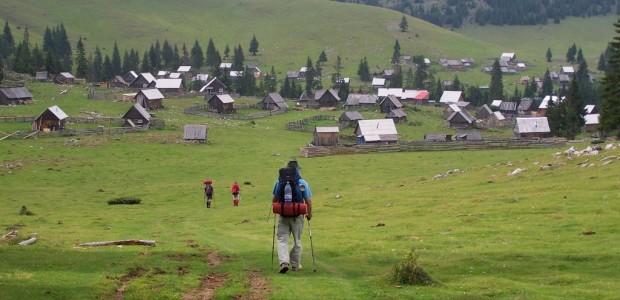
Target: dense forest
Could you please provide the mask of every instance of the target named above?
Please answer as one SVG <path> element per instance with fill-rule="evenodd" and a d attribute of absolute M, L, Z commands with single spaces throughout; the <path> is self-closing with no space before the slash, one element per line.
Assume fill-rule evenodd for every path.
<path fill-rule="evenodd" d="M 549 22 L 560 23 L 562 19 L 570 16 L 579 17 L 585 17 L 600 16 L 618 12 L 616 0 L 482 0 L 443 0 L 439 1 L 421 0 L 333 0 L 340 2 L 356 3 L 393 9 L 424 20 L 439 26 L 451 28 L 461 28 L 467 21 L 480 25 L 534 25 L 545 24 Z"/>

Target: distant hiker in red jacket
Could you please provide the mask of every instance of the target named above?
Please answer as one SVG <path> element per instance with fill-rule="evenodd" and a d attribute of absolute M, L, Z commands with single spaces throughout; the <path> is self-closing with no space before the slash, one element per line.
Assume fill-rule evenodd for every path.
<path fill-rule="evenodd" d="M 240 188 L 236 181 L 235 181 L 232 186 L 231 189 L 233 197 L 233 204 L 234 206 L 238 206 L 239 204 L 239 200 Z"/>

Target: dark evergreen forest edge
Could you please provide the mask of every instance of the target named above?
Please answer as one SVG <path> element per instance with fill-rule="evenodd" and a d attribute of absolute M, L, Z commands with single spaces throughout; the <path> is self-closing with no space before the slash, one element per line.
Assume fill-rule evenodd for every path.
<path fill-rule="evenodd" d="M 389 8 L 424 20 L 439 26 L 453 28 L 460 28 L 469 21 L 479 25 L 543 25 L 549 22 L 559 23 L 567 17 L 585 17 L 602 16 L 619 12 L 616 0 L 523 0 L 442 0 L 438 5 L 437 1 L 421 0 L 398 0 L 394 1 L 380 0 L 333 0 L 340 2 L 354 3 Z"/>

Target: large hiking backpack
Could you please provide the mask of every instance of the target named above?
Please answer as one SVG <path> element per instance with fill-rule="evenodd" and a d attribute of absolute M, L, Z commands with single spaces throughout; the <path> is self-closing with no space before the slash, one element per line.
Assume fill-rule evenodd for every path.
<path fill-rule="evenodd" d="M 213 188 L 211 184 L 206 184 L 205 189 L 204 187 L 205 193 L 208 196 L 212 196 L 213 194 Z"/>
<path fill-rule="evenodd" d="M 273 204 L 273 212 L 287 217 L 294 217 L 306 214 L 307 212 L 307 206 L 303 199 L 303 194 L 300 187 L 301 185 L 299 181 L 301 178 L 296 168 L 281 168 L 279 171 L 278 186 L 275 196 L 276 200 Z"/>

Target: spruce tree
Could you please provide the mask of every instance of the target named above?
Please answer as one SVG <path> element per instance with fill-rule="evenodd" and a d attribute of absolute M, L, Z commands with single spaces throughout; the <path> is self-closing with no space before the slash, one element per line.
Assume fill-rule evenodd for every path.
<path fill-rule="evenodd" d="M 577 53 L 577 49 L 575 43 L 573 43 L 569 48 L 567 51 L 566 58 L 566 62 L 573 63 L 575 62 L 575 57 Z"/>
<path fill-rule="evenodd" d="M 245 59 L 243 51 L 241 45 L 239 44 L 238 46 L 234 48 L 234 55 L 233 59 L 232 68 L 234 70 L 243 70 L 244 66 Z"/>
<path fill-rule="evenodd" d="M 334 85 L 338 85 L 342 80 L 341 75 L 342 77 L 342 71 L 343 67 L 341 57 L 338 55 L 336 59 L 336 62 L 334 68 L 334 72 L 332 75 L 332 82 Z"/>
<path fill-rule="evenodd" d="M 401 30 L 401 32 L 406 32 L 408 29 L 408 25 L 406 17 L 403 15 L 400 22 L 399 26 Z"/>
<path fill-rule="evenodd" d="M 15 41 L 8 23 L 8 21 L 5 21 L 5 23 L 2 35 L 0 35 L 0 58 L 5 58 L 5 59 L 15 52 Z"/>
<path fill-rule="evenodd" d="M 44 70 L 45 68 L 45 55 L 41 49 L 39 48 L 38 44 L 35 44 L 35 46 L 32 51 L 32 65 L 35 71 Z"/>
<path fill-rule="evenodd" d="M 368 62 L 366 57 L 364 57 L 360 62 L 357 73 L 360 77 L 360 80 L 364 82 L 370 82 L 372 79 L 371 74 L 369 68 Z"/>
<path fill-rule="evenodd" d="M 220 56 L 216 48 L 212 39 L 209 39 L 209 40 L 206 52 L 206 63 L 207 67 L 210 67 L 214 69 L 219 67 L 221 60 Z"/>
<path fill-rule="evenodd" d="M 224 59 L 227 60 L 230 58 L 230 51 L 231 51 L 229 46 L 227 43 L 224 51 Z"/>
<path fill-rule="evenodd" d="M 318 60 L 316 61 L 320 64 L 322 64 L 328 61 L 327 56 L 324 50 L 323 50 L 319 56 Z"/>
<path fill-rule="evenodd" d="M 606 66 L 606 59 L 603 53 L 601 53 L 599 57 L 597 68 L 598 71 L 602 71 L 603 72 L 605 71 L 607 67 Z"/>
<path fill-rule="evenodd" d="M 93 59 L 92 67 L 93 81 L 95 82 L 99 82 L 103 81 L 103 57 L 99 47 L 97 46 L 96 46 Z"/>
<path fill-rule="evenodd" d="M 175 66 L 174 65 L 174 54 L 173 49 L 169 42 L 165 39 L 162 45 L 161 55 L 162 61 L 162 66 L 167 69 L 171 69 L 177 67 Z"/>
<path fill-rule="evenodd" d="M 398 39 L 397 39 L 393 48 L 393 55 L 391 61 L 392 64 L 397 64 L 400 60 L 401 53 L 400 50 L 401 48 Z"/>
<path fill-rule="evenodd" d="M 280 91 L 281 96 L 287 98 L 293 98 L 292 96 L 291 89 L 291 85 L 290 81 L 288 77 L 286 77 Z"/>
<path fill-rule="evenodd" d="M 103 76 L 104 80 L 108 80 L 114 77 L 113 68 L 110 57 L 106 54 L 104 58 L 103 67 Z"/>
<path fill-rule="evenodd" d="M 552 62 L 552 53 L 550 48 L 548 48 L 546 54 L 546 58 L 547 62 Z"/>
<path fill-rule="evenodd" d="M 503 74 L 502 74 L 498 59 L 496 59 L 492 67 L 491 76 L 489 91 L 489 100 L 493 100 L 504 99 L 503 90 L 504 89 L 503 84 Z"/>
<path fill-rule="evenodd" d="M 620 138 L 620 19 L 613 24 L 616 34 L 617 34 L 609 44 L 610 54 L 607 63 L 608 71 L 603 79 L 603 90 L 601 100 L 600 129 L 605 137 L 608 134 L 615 134 L 617 138 Z"/>
<path fill-rule="evenodd" d="M 143 56 L 140 67 L 140 72 L 150 72 L 151 70 L 151 64 L 150 66 L 149 56 L 147 51 L 145 51 L 143 55 Z"/>
<path fill-rule="evenodd" d="M 87 60 L 85 47 L 81 37 L 80 35 L 76 48 L 76 77 L 81 78 L 86 78 L 89 72 L 88 68 L 88 64 Z"/>
<path fill-rule="evenodd" d="M 305 84 L 306 82 L 305 89 L 306 94 L 308 97 L 312 97 L 315 89 L 315 72 L 313 64 L 309 56 L 307 58 L 305 78 Z"/>
<path fill-rule="evenodd" d="M 541 91 L 541 95 L 539 96 L 543 97 L 548 95 L 552 95 L 553 91 L 553 82 L 551 78 L 549 70 L 547 69 L 543 77 L 543 81 Z"/>
<path fill-rule="evenodd" d="M 203 65 L 205 60 L 204 59 L 203 51 L 198 41 L 196 39 L 195 42 L 191 50 L 191 54 L 190 58 L 191 62 L 191 66 L 197 71 L 202 68 Z"/>
<path fill-rule="evenodd" d="M 112 56 L 111 60 L 112 68 L 112 77 L 115 75 L 120 75 L 122 69 L 120 53 L 118 47 L 117 43 L 115 42 L 114 44 Z"/>
<path fill-rule="evenodd" d="M 581 47 L 579 47 L 576 57 L 576 63 L 579 64 L 584 61 L 585 61 Z"/>
<path fill-rule="evenodd" d="M 253 37 L 251 41 L 250 40 L 249 52 L 252 53 L 253 56 L 256 56 L 256 54 L 259 50 L 259 43 L 257 40 L 255 35 L 253 35 Z"/>

